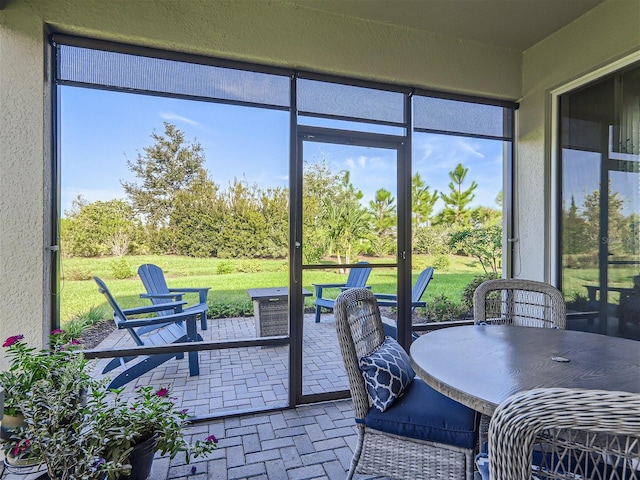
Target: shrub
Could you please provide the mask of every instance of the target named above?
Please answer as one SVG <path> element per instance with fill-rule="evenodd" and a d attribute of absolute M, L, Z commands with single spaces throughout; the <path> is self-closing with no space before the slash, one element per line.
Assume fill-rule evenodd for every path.
<path fill-rule="evenodd" d="M 126 279 L 135 276 L 135 272 L 124 257 L 120 257 L 120 258 L 112 260 L 110 263 L 110 267 L 112 275 L 115 279 Z"/>
<path fill-rule="evenodd" d="M 220 298 L 216 298 L 213 302 L 209 302 L 209 312 L 208 316 L 211 318 L 223 318 L 253 316 L 253 304 L 250 298 L 236 297 L 222 297 Z"/>
<path fill-rule="evenodd" d="M 416 270 L 421 271 L 425 269 L 429 266 L 427 261 L 424 257 L 413 257 L 412 262 L 412 270 Z"/>
<path fill-rule="evenodd" d="M 499 278 L 499 275 L 496 273 L 487 273 L 475 277 L 464 289 L 461 298 L 461 308 L 467 313 L 472 315 L 473 307 L 473 296 L 476 289 L 480 284 L 488 280 Z"/>
<path fill-rule="evenodd" d="M 109 318 L 109 316 L 104 308 L 100 307 L 92 306 L 88 311 L 77 315 L 63 325 L 64 329 L 62 336 L 63 341 L 69 342 L 76 338 L 78 338 L 85 329 Z"/>
<path fill-rule="evenodd" d="M 233 273 L 235 270 L 235 268 L 232 261 L 226 260 L 222 260 L 217 264 L 216 269 L 216 273 L 220 275 Z"/>
<path fill-rule="evenodd" d="M 444 255 L 437 255 L 435 259 L 434 260 L 433 265 L 436 270 L 443 270 L 447 269 L 450 265 L 450 260 L 448 256 Z"/>
<path fill-rule="evenodd" d="M 85 270 L 81 269 L 68 269 L 64 274 L 64 279 L 71 281 L 83 281 L 90 280 L 92 277 L 91 273 Z"/>
<path fill-rule="evenodd" d="M 262 271 L 262 267 L 260 261 L 253 259 L 255 260 L 245 260 L 241 261 L 237 271 L 244 273 L 257 273 Z"/>
<path fill-rule="evenodd" d="M 459 318 L 464 315 L 464 311 L 459 304 L 457 305 L 447 298 L 446 294 L 441 294 L 434 298 L 431 302 L 427 303 L 425 310 L 426 317 L 431 320 L 438 322 L 447 321 L 453 319 Z"/>

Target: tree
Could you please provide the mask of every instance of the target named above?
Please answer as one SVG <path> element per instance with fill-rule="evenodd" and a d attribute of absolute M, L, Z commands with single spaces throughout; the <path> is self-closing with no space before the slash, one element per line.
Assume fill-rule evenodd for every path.
<path fill-rule="evenodd" d="M 102 255 L 115 255 L 119 256 L 129 253 L 138 253 L 142 242 L 141 225 L 130 206 L 123 199 L 118 199 L 88 203 L 82 196 L 78 196 L 72 203 L 71 210 L 64 212 L 67 216 L 61 227 L 61 236 L 65 255 L 91 257 Z"/>
<path fill-rule="evenodd" d="M 328 226 L 325 221 L 326 215 L 326 206 L 335 202 L 337 193 L 340 188 L 341 177 L 332 171 L 324 158 L 320 162 L 312 163 L 305 162 L 303 177 L 303 219 L 303 248 L 302 253 L 306 263 L 317 263 L 323 256 L 327 254 L 330 247 Z"/>
<path fill-rule="evenodd" d="M 371 250 L 376 256 L 380 257 L 393 251 L 396 238 L 395 234 L 397 221 L 395 199 L 390 192 L 385 189 L 376 190 L 375 199 L 369 202 L 369 211 L 371 220 L 372 230 L 370 237 Z"/>
<path fill-rule="evenodd" d="M 267 237 L 263 249 L 263 256 L 270 258 L 286 258 L 288 253 L 289 243 L 289 199 L 288 190 L 280 187 L 261 192 L 260 197 L 260 210 L 266 222 L 266 231 Z"/>
<path fill-rule="evenodd" d="M 601 199 L 600 190 L 596 190 L 585 196 L 582 215 L 587 223 L 586 236 L 589 242 L 588 248 L 593 251 L 597 251 L 601 241 L 605 242 L 609 251 L 622 250 L 628 226 L 623 213 L 624 200 L 620 199 L 618 191 L 612 191 L 611 186 L 609 181 L 608 196 L 608 213 L 607 217 L 608 227 L 607 237 L 600 240 L 600 231 Z"/>
<path fill-rule="evenodd" d="M 203 150 L 199 142 L 186 142 L 183 132 L 179 130 L 172 124 L 164 122 L 164 135 L 159 134 L 154 130 L 151 137 L 155 143 L 143 149 L 144 155 L 139 153 L 135 162 L 127 161 L 128 166 L 141 183 L 121 181 L 123 187 L 135 212 L 142 216 L 146 227 L 152 230 L 158 230 L 168 226 L 175 203 L 176 196 L 179 192 L 188 190 L 196 183 L 201 182 L 202 176 L 206 176 L 206 171 L 203 166 L 204 162 Z"/>
<path fill-rule="evenodd" d="M 587 236 L 587 225 L 584 218 L 580 215 L 576 203 L 575 198 L 572 194 L 571 200 L 571 204 L 568 210 L 564 210 L 563 215 L 563 254 L 573 254 L 586 253 L 588 248 L 586 240 Z"/>
<path fill-rule="evenodd" d="M 439 192 L 436 190 L 430 193 L 430 188 L 422 178 L 421 179 L 420 173 L 416 173 L 412 178 L 411 190 L 412 194 L 412 212 L 413 228 L 415 232 L 420 227 L 428 225 L 430 219 L 432 215 L 434 206 L 439 197 Z"/>
<path fill-rule="evenodd" d="M 169 230 L 173 233 L 173 243 L 178 254 L 195 257 L 214 257 L 218 255 L 218 249 L 220 245 L 220 231 L 223 220 L 224 210 L 218 186 L 202 173 L 198 182 L 194 183 L 189 190 L 184 190 L 176 193 L 173 209 L 171 213 Z"/>
<path fill-rule="evenodd" d="M 449 172 L 449 176 L 451 180 L 449 184 L 450 194 L 441 193 L 440 195 L 445 204 L 445 207 L 442 213 L 442 221 L 462 226 L 469 223 L 470 213 L 468 206 L 475 196 L 474 191 L 478 186 L 476 182 L 472 181 L 468 189 L 463 189 L 462 185 L 468 172 L 468 168 L 464 168 L 460 162 L 454 170 Z"/>
<path fill-rule="evenodd" d="M 501 265 L 502 253 L 502 229 L 500 225 L 492 225 L 487 227 L 471 228 L 464 228 L 459 230 L 451 235 L 450 242 L 451 247 L 455 249 L 461 250 L 466 254 L 478 258 L 485 273 L 491 273 L 496 274 Z"/>
<path fill-rule="evenodd" d="M 345 263 L 351 263 L 352 258 L 361 250 L 361 241 L 366 238 L 369 228 L 370 215 L 360 203 L 363 196 L 362 191 L 356 189 L 350 181 L 350 171 L 343 171 L 336 197 L 324 205 L 323 217 L 328 229 L 329 249 L 329 254 L 335 254 L 338 265 L 343 255 Z"/>
<path fill-rule="evenodd" d="M 259 191 L 256 185 L 250 185 L 244 180 L 235 178 L 223 196 L 224 202 L 224 211 L 223 220 L 220 231 L 220 246 L 218 252 L 221 258 L 253 258 L 263 256 L 263 249 L 267 240 L 267 222 L 260 210 Z"/>

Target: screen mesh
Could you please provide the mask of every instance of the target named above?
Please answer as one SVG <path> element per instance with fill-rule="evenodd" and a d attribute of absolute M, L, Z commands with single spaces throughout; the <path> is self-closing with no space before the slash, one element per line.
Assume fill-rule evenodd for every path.
<path fill-rule="evenodd" d="M 509 137 L 511 133 L 505 129 L 509 128 L 510 122 L 505 122 L 505 107 L 473 103 L 417 95 L 414 99 L 414 128 L 421 129 L 502 138 Z"/>
<path fill-rule="evenodd" d="M 393 92 L 307 79 L 300 78 L 298 82 L 298 108 L 301 113 L 319 114 L 337 116 L 351 119 L 368 120 L 393 123 L 404 123 L 404 94 L 399 92 Z"/>
<path fill-rule="evenodd" d="M 164 59 L 64 45 L 58 45 L 59 52 L 58 79 L 61 83 L 70 82 L 77 84 L 98 85 L 109 88 L 149 92 L 164 93 L 276 106 L 288 107 L 290 103 L 290 77 L 284 76 Z"/>

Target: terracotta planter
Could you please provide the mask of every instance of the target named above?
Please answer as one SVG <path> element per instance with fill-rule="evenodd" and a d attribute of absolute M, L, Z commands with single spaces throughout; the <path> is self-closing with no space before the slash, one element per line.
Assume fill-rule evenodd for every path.
<path fill-rule="evenodd" d="M 129 456 L 129 462 L 132 468 L 130 474 L 127 476 L 120 476 L 118 480 L 146 480 L 150 474 L 157 445 L 157 436 L 154 436 L 135 446 Z"/>

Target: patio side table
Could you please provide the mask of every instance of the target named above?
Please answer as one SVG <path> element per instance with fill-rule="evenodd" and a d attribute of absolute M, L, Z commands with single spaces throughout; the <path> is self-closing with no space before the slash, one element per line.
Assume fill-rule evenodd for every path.
<path fill-rule="evenodd" d="M 257 337 L 288 335 L 289 329 L 288 287 L 273 287 L 267 288 L 246 289 L 253 302 L 254 306 L 254 314 L 256 321 L 256 333 Z M 302 293 L 304 297 L 313 295 L 310 291 L 303 289 Z"/>

